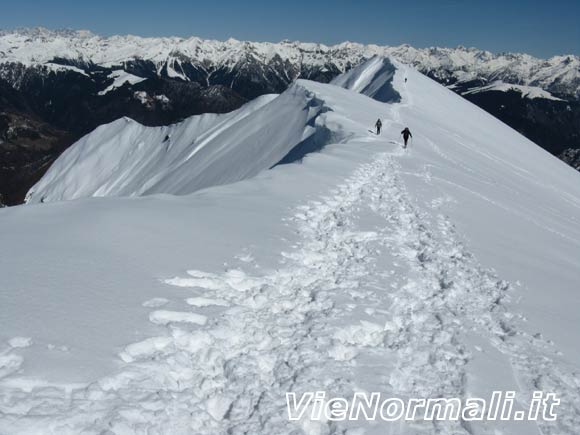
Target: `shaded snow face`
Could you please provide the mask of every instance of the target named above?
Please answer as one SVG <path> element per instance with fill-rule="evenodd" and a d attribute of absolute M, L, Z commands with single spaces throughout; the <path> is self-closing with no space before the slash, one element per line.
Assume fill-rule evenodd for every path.
<path fill-rule="evenodd" d="M 388 58 L 375 57 L 354 68 L 348 72 L 337 77 L 330 83 L 366 95 L 378 101 L 386 103 L 395 103 L 400 101 L 400 95 L 393 87 L 393 80 L 396 70 L 396 68 Z"/>
<path fill-rule="evenodd" d="M 260 171 L 277 163 L 286 153 L 285 145 L 300 142 L 307 117 L 316 115 L 304 109 L 308 98 L 306 92 L 290 91 L 280 98 L 273 96 L 263 96 L 235 111 L 224 115 L 208 114 L 192 117 L 180 123 L 165 127 L 146 127 L 128 118 L 124 118 L 98 128 L 80 140 L 59 157 L 44 176 L 30 191 L 27 197 L 29 203 L 76 199 L 91 196 L 137 196 L 156 193 L 187 194 L 205 187 L 237 181 L 254 175 Z M 275 133 L 279 139 L 272 138 Z M 272 146 L 266 150 L 266 144 Z"/>

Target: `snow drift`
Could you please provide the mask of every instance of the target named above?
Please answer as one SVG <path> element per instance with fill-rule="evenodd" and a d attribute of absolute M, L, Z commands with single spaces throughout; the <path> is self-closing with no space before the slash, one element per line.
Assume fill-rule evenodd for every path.
<path fill-rule="evenodd" d="M 175 158 L 179 164 L 150 185 L 189 190 L 194 183 L 180 165 L 198 168 L 207 180 L 222 180 L 235 157 L 246 156 L 232 141 L 217 138 L 230 132 L 256 138 L 266 155 L 275 150 L 269 161 L 239 160 L 239 178 L 264 168 L 303 141 L 306 126 L 324 131 L 327 144 L 317 153 L 304 154 L 301 164 L 280 165 L 239 182 L 210 188 L 185 196 L 161 195 L 132 198 L 94 198 L 0 209 L 0 237 L 8 255 L 0 262 L 0 340 L 0 432 L 14 434 L 40 433 L 295 434 L 365 433 L 370 434 L 574 434 L 580 425 L 579 343 L 574 333 L 579 326 L 580 175 L 499 121 L 411 68 L 391 61 L 395 69 L 392 85 L 402 101 L 388 104 L 339 86 L 300 81 L 289 93 L 234 114 L 192 121 L 196 136 L 220 132 L 189 159 Z M 516 392 L 514 410 L 525 410 L 534 391 L 555 392 L 561 400 L 556 421 L 332 422 L 287 420 L 285 392 L 327 391 L 329 397 L 349 397 L 361 390 L 398 398 L 489 397 L 494 390 Z M 358 90 L 376 89 L 371 82 L 382 62 L 376 60 L 341 82 Z M 276 141 L 264 121 L 279 122 L 268 108 L 287 109 L 286 145 Z M 401 149 L 399 133 L 407 125 L 414 134 L 408 150 Z M 247 111 L 247 116 L 222 131 L 217 124 Z M 384 120 L 381 137 L 368 131 L 378 116 Z M 206 153 L 209 165 L 196 166 L 195 158 Z M 68 191 L 68 183 L 59 183 L 54 198 Z M 162 143 L 169 130 L 160 130 L 155 138 Z M 135 183 L 126 193 L 140 192 Z M 193 150 L 183 147 L 181 158 Z M 125 179 L 137 180 L 129 170 Z M 283 97 L 289 104 L 276 106 Z"/>

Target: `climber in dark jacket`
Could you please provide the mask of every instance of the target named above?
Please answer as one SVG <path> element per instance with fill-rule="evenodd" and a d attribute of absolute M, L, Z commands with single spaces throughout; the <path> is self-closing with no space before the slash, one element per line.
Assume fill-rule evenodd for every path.
<path fill-rule="evenodd" d="M 404 148 L 406 148 L 409 137 L 413 138 L 412 137 L 412 135 L 410 131 L 406 126 L 405 129 L 400 133 L 403 135 L 404 143 Z"/>
<path fill-rule="evenodd" d="M 376 129 L 376 134 L 379 135 L 380 135 L 381 127 L 382 127 L 382 123 L 380 119 L 378 119 L 375 125 Z"/>

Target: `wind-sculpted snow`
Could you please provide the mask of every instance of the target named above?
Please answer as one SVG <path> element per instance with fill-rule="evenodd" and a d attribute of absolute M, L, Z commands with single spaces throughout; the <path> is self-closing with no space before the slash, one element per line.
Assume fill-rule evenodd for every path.
<path fill-rule="evenodd" d="M 71 147 L 55 162 L 44 176 L 30 191 L 27 197 L 28 203 L 68 200 L 91 196 L 132 196 L 159 193 L 188 194 L 203 188 L 243 180 L 271 167 L 283 160 L 289 162 L 302 158 L 305 153 L 311 151 L 305 144 L 316 143 L 318 150 L 330 139 L 317 133 L 317 116 L 325 111 L 324 102 L 317 100 L 299 81 L 280 96 L 263 96 L 232 113 L 221 115 L 208 114 L 193 117 L 181 123 L 165 127 L 145 127 L 127 118 L 99 127 Z"/>
<path fill-rule="evenodd" d="M 339 76 L 330 83 L 360 93 L 361 93 L 381 102 L 390 103 L 400 102 L 400 95 L 393 87 L 392 82 L 396 71 L 395 67 L 388 58 L 375 57 L 368 61 Z"/>
<path fill-rule="evenodd" d="M 160 195 L 136 198 L 94 198 L 0 210 L 0 238 L 12 255 L 3 258 L 0 315 L 2 319 L 0 358 L 0 433 L 117 434 L 419 434 L 466 435 L 476 434 L 545 435 L 575 434 L 580 426 L 579 344 L 574 333 L 580 323 L 578 296 L 580 245 L 580 175 L 480 109 L 413 70 L 393 61 L 396 71 L 391 83 L 402 101 L 386 104 L 337 86 L 300 82 L 296 94 L 312 96 L 299 110 L 318 111 L 314 123 L 327 129 L 330 142 L 318 152 L 303 155 L 300 164 L 278 165 L 245 181 L 209 188 L 187 196 Z M 534 390 L 558 394 L 557 421 L 315 421 L 308 412 L 298 422 L 287 419 L 285 392 L 302 392 L 326 391 L 329 397 L 352 398 L 357 391 L 376 392 L 387 398 L 490 398 L 492 391 L 516 391 L 514 409 L 527 409 Z M 398 134 L 407 125 L 414 135 L 408 149 L 402 149 Z M 380 137 L 367 130 L 381 116 L 384 128 Z M 361 78 L 372 76 L 371 71 L 359 70 Z"/>

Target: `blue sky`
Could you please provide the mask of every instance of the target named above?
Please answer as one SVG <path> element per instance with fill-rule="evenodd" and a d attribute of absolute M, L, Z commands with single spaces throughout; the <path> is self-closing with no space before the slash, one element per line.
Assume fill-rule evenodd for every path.
<path fill-rule="evenodd" d="M 434 46 L 474 46 L 495 52 L 508 51 L 526 52 L 543 58 L 557 54 L 580 54 L 580 0 L 557 0 L 551 1 L 527 0 L 440 0 L 393 1 L 385 0 L 291 0 L 280 2 L 273 0 L 189 0 L 94 0 L 87 2 L 80 0 L 21 0 L 3 2 L 0 15 L 0 28 L 8 29 L 25 26 L 42 26 L 50 28 L 86 29 L 105 35 L 130 33 L 145 36 L 196 36 L 219 39 L 235 38 L 262 41 L 277 41 L 285 39 L 320 42 L 331 44 L 347 40 L 368 43 L 395 45 L 406 43 L 419 47 Z"/>

